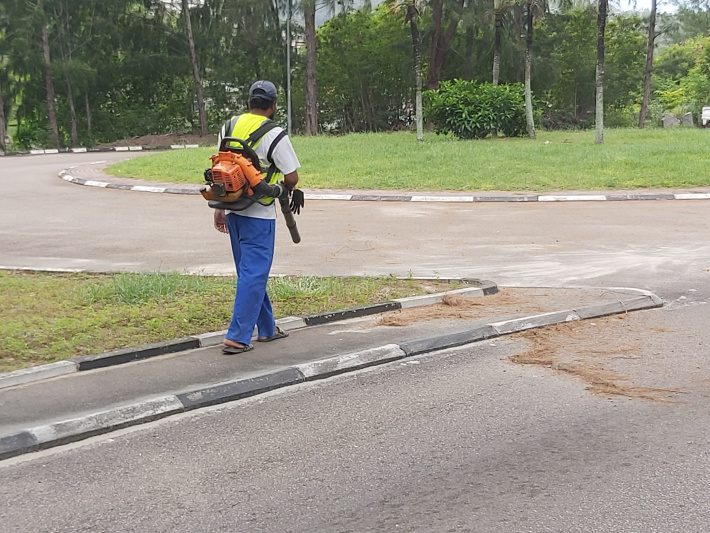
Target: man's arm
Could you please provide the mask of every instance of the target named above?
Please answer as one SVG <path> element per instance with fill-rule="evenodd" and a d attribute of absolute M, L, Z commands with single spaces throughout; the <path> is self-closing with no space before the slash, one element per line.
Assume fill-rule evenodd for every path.
<path fill-rule="evenodd" d="M 291 190 L 297 185 L 298 181 L 298 173 L 295 169 L 294 171 L 284 175 L 284 183 L 287 188 Z"/>

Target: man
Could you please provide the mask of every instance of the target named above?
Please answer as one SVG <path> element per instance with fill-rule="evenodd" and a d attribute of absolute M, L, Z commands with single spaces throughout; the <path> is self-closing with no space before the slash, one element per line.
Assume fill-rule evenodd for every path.
<path fill-rule="evenodd" d="M 214 214 L 214 226 L 218 231 L 229 234 L 238 277 L 233 314 L 223 345 L 223 352 L 229 354 L 240 354 L 254 349 L 250 343 L 255 325 L 257 329 L 257 341 L 266 342 L 286 337 L 288 334 L 276 326 L 270 301 L 266 289 L 274 252 L 275 235 L 276 203 L 273 198 L 265 198 L 240 211 L 228 212 L 216 208 Z M 275 127 L 251 144 L 259 158 L 263 170 L 273 165 L 275 173 L 271 176 L 270 183 L 277 183 L 283 175 L 283 184 L 288 191 L 293 191 L 298 181 L 297 170 L 300 164 L 289 139 L 281 127 Z M 257 81 L 250 88 L 248 106 L 249 112 L 231 119 L 225 123 L 219 135 L 218 146 L 226 136 L 245 139 L 274 117 L 277 97 L 276 87 L 270 81 Z M 300 196 L 300 203 L 302 207 L 302 193 L 296 191 Z"/>

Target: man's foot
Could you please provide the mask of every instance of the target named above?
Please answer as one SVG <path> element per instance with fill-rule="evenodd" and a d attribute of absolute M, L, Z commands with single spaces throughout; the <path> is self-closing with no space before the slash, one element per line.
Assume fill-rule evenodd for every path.
<path fill-rule="evenodd" d="M 222 351 L 225 354 L 238 354 L 247 352 L 253 350 L 253 345 L 247 345 L 226 339 L 224 340 Z"/>
<path fill-rule="evenodd" d="M 279 339 L 283 338 L 288 337 L 288 333 L 283 331 L 277 326 L 276 325 L 274 335 L 270 337 L 258 337 L 256 340 L 259 342 L 268 342 Z"/>

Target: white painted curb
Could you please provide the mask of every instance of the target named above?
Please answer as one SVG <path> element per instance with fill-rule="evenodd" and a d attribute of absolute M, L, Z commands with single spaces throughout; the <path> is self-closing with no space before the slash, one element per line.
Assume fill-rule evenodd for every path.
<path fill-rule="evenodd" d="M 489 324 L 501 335 L 503 335 L 535 328 L 572 321 L 576 321 L 581 319 L 580 315 L 573 311 L 568 310 L 564 310 L 529 316 L 521 318 L 503 321 Z"/>
<path fill-rule="evenodd" d="M 381 363 L 406 357 L 406 353 L 396 344 L 389 344 L 383 346 L 357 352 L 337 356 L 303 364 L 295 365 L 294 368 L 298 369 L 304 376 L 307 380 L 319 377 L 323 377 L 377 363 Z"/>
<path fill-rule="evenodd" d="M 76 363 L 69 361 L 59 361 L 61 362 L 52 363 L 15 371 L 6 373 L 0 374 L 0 389 L 56 377 L 63 375 L 70 374 L 78 371 L 78 367 Z"/>
<path fill-rule="evenodd" d="M 446 295 L 459 295 L 471 298 L 483 297 L 484 293 L 483 289 L 474 287 L 457 289 L 441 293 L 395 299 L 391 301 L 400 303 L 402 309 L 405 309 L 441 303 Z"/>
<path fill-rule="evenodd" d="M 36 438 L 39 445 L 50 443 L 70 442 L 77 438 L 84 438 L 92 434 L 97 434 L 156 418 L 184 411 L 184 406 L 174 394 L 167 396 L 80 417 L 30 429 L 28 432 Z"/>

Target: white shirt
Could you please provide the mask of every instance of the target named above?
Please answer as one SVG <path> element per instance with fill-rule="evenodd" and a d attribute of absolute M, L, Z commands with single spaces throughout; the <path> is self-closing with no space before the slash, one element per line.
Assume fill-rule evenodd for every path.
<path fill-rule="evenodd" d="M 274 163 L 280 172 L 285 175 L 295 171 L 301 166 L 293 148 L 289 137 L 285 136 L 279 142 L 274 149 L 272 156 Z M 276 219 L 276 206 L 278 199 L 269 205 L 263 205 L 256 202 L 242 211 L 234 212 L 227 211 L 227 214 L 235 214 L 252 218 L 267 219 Z M 254 150 L 259 157 L 262 169 L 267 169 L 270 165 L 267 156 L 270 147 L 275 138 L 284 130 L 280 127 L 275 127 L 264 135 Z M 223 137 L 227 135 L 223 126 L 218 137 L 217 145 L 219 146 Z"/>

